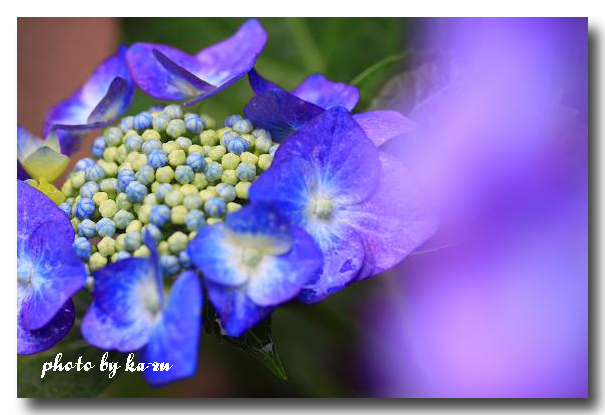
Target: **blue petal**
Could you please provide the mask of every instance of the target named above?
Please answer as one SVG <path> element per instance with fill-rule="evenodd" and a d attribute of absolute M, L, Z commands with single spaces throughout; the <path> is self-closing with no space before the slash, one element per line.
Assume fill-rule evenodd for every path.
<path fill-rule="evenodd" d="M 253 67 L 248 73 L 248 77 L 250 85 L 255 94 L 261 94 L 261 93 L 272 89 L 283 90 L 283 88 L 276 84 L 268 80 L 259 74 Z"/>
<path fill-rule="evenodd" d="M 22 160 L 35 151 L 39 147 L 40 139 L 38 138 L 28 130 L 17 123 L 17 158 Z"/>
<path fill-rule="evenodd" d="M 84 265 L 76 255 L 72 248 L 74 233 L 68 218 L 60 208 L 41 192 L 23 182 L 18 181 L 18 201 L 17 218 L 18 232 L 17 236 L 18 276 L 24 282 L 18 282 L 18 289 L 22 299 L 20 307 L 24 326 L 30 329 L 38 329 L 48 323 L 69 298 L 85 284 L 86 272 Z"/>
<path fill-rule="evenodd" d="M 359 91 L 356 86 L 344 83 L 331 81 L 322 74 L 317 73 L 310 75 L 297 87 L 291 92 L 298 97 L 306 101 L 314 104 L 326 109 L 337 106 L 343 106 L 349 110 L 353 110 L 359 99 Z"/>
<path fill-rule="evenodd" d="M 357 279 L 363 279 L 390 269 L 434 234 L 437 229 L 438 221 L 435 215 L 429 210 L 414 183 L 411 176 L 398 160 L 381 151 L 380 156 L 382 168 L 381 180 L 376 190 L 369 199 L 359 204 L 348 206 L 343 213 L 343 219 L 357 229 L 362 238 L 365 248 L 366 256 L 363 269 Z"/>
<path fill-rule="evenodd" d="M 94 71 L 85 84 L 66 99 L 62 101 L 52 108 L 47 115 L 45 122 L 44 135 L 46 135 L 54 128 L 80 130 L 98 128 L 114 121 L 117 116 L 126 110 L 132 99 L 134 92 L 134 85 L 126 63 L 126 50 L 125 46 L 120 46 L 119 50 L 101 63 Z"/>
<path fill-rule="evenodd" d="M 94 292 L 93 303 L 89 309 L 82 323 L 82 334 L 90 343 L 102 348 L 115 348 L 121 351 L 129 351 L 136 350 L 145 345 L 148 341 L 159 316 L 159 312 L 153 312 L 150 307 L 150 303 L 156 304 L 156 311 L 161 305 L 161 287 L 158 287 L 155 264 L 147 258 L 128 258 L 108 265 L 101 269 L 94 272 Z"/>
<path fill-rule="evenodd" d="M 271 313 L 273 307 L 261 307 L 252 302 L 247 296 L 244 290 L 229 287 L 206 280 L 206 285 L 210 300 L 219 314 L 222 328 L 229 336 L 236 337 L 241 335 L 247 330 Z"/>
<path fill-rule="evenodd" d="M 269 130 L 274 140 L 280 142 L 306 123 L 324 112 L 322 108 L 314 104 L 307 102 L 284 90 L 269 89 L 259 94 L 254 96 L 248 103 L 244 109 L 245 116 L 253 122 L 255 126 Z"/>
<path fill-rule="evenodd" d="M 197 367 L 197 355 L 201 324 L 202 298 L 201 287 L 197 275 L 191 271 L 186 271 L 177 278 L 171 290 L 167 306 L 163 311 L 162 316 L 155 328 L 147 345 L 142 349 L 139 360 L 146 363 L 157 362 L 163 362 L 173 365 L 169 371 L 154 371 L 151 367 L 144 372 L 144 376 L 151 384 L 156 385 L 194 375 Z"/>
<path fill-rule="evenodd" d="M 66 336 L 73 325 L 75 318 L 75 312 L 73 302 L 70 298 L 58 311 L 52 319 L 44 326 L 35 330 L 29 330 L 25 328 L 21 317 L 21 313 L 17 312 L 17 354 L 31 354 L 40 352 L 49 349 L 60 340 Z M 21 299 L 18 295 L 17 305 L 18 311 L 20 308 Z"/>
<path fill-rule="evenodd" d="M 400 135 L 410 133 L 415 130 L 416 126 L 414 122 L 409 119 L 398 112 L 389 110 L 379 110 L 375 111 L 370 111 L 354 114 L 353 117 L 367 136 L 377 147 L 380 146 L 392 138 Z"/>

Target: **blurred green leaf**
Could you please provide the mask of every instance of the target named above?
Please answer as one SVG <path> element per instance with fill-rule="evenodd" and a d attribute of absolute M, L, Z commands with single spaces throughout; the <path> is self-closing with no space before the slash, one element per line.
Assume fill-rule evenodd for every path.
<path fill-rule="evenodd" d="M 77 340 L 69 343 L 64 343 L 45 352 L 29 356 L 19 356 L 17 364 L 17 397 L 40 398 L 81 398 L 96 397 L 108 387 L 123 371 L 118 370 L 113 378 L 109 378 L 108 373 L 99 371 L 99 365 L 105 351 L 88 346 L 84 340 Z M 63 353 L 60 361 L 63 365 L 69 362 L 77 362 L 80 355 L 82 364 L 90 362 L 96 366 L 88 371 L 77 371 L 75 367 L 69 371 L 46 371 L 44 378 L 40 378 L 44 362 L 54 362 L 57 353 Z M 126 355 L 111 350 L 108 355 L 107 362 L 118 362 L 122 367 L 126 359 Z"/>

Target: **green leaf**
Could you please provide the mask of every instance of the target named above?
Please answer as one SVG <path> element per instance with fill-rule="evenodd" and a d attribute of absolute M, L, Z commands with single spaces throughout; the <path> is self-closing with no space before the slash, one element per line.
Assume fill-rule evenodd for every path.
<path fill-rule="evenodd" d="M 112 383 L 123 370 L 118 370 L 113 378 L 109 378 L 108 372 L 101 372 L 98 367 L 105 351 L 88 346 L 84 340 L 76 340 L 51 349 L 45 352 L 29 356 L 18 356 L 17 369 L 17 396 L 32 398 L 81 398 L 96 397 Z M 57 353 L 63 353 L 60 362 L 64 365 L 68 362 L 76 363 L 81 355 L 81 363 L 91 362 L 95 366 L 88 371 L 81 370 L 77 371 L 75 367 L 69 371 L 46 371 L 43 379 L 41 377 L 42 369 L 45 362 L 54 362 Z M 110 351 L 106 360 L 110 362 L 117 362 L 123 367 L 126 360 L 126 354 Z"/>
<path fill-rule="evenodd" d="M 247 331 L 241 337 L 232 337 L 225 335 L 220 325 L 216 312 L 208 302 L 204 308 L 204 327 L 206 331 L 214 335 L 218 338 L 219 342 L 228 344 L 254 357 L 272 372 L 274 375 L 283 380 L 288 380 L 285 369 L 279 355 L 277 347 L 272 338 L 271 331 L 271 321 L 270 317 L 263 320 Z"/>

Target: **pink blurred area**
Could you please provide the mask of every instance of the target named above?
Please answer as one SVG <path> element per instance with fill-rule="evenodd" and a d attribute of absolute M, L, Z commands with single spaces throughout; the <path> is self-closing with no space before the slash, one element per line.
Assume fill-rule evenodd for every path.
<path fill-rule="evenodd" d="M 418 105 L 409 115 L 419 126 L 416 134 L 391 145 L 389 149 L 402 157 L 414 173 L 443 221 L 438 238 L 427 245 L 440 249 L 410 257 L 388 277 L 388 290 L 370 301 L 368 325 L 372 340 L 367 345 L 367 363 L 376 395 L 408 397 L 588 397 L 588 131 L 586 123 L 588 104 L 588 46 L 587 19 L 454 19 L 446 37 L 428 23 L 425 35 L 462 63 L 463 76 Z"/>
<path fill-rule="evenodd" d="M 17 58 L 18 68 L 17 91 L 18 97 L 17 122 L 38 136 L 42 133 L 43 122 L 49 109 L 60 100 L 68 96 L 85 82 L 98 63 L 116 50 L 119 34 L 119 23 L 117 18 L 101 17 L 79 18 L 56 18 L 46 17 L 40 18 L 18 17 Z M 96 134 L 90 133 L 83 142 L 79 151 L 71 157 L 72 165 L 80 158 L 88 155 L 90 143 Z M 71 171 L 71 166 L 65 171 Z M 64 179 L 60 178 L 59 183 Z"/>

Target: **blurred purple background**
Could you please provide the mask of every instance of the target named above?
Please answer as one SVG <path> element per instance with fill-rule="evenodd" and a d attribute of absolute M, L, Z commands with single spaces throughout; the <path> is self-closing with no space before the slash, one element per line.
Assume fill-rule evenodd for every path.
<path fill-rule="evenodd" d="M 420 181 L 443 221 L 437 237 L 393 271 L 389 286 L 367 304 L 367 337 L 365 364 L 375 396 L 422 397 L 588 397 L 588 36 L 586 19 L 430 19 L 425 21 L 423 34 L 417 39 L 425 46 L 435 45 L 444 50 L 455 70 L 448 84 L 414 107 L 408 115 L 418 123 L 417 133 L 390 144 L 388 150 L 401 156 Z"/>

